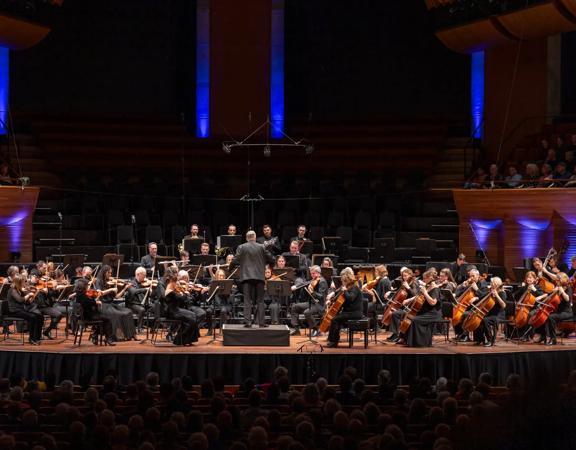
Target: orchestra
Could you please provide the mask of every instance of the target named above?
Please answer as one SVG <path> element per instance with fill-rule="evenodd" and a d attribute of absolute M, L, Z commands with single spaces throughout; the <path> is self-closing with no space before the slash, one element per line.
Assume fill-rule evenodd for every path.
<path fill-rule="evenodd" d="M 181 249 L 179 259 L 159 255 L 157 243 L 149 242 L 146 254 L 128 279 L 119 278 L 120 266 L 116 266 L 116 277 L 109 265 L 94 264 L 65 268 L 50 261 L 40 260 L 30 268 L 11 265 L 0 279 L 0 300 L 7 301 L 7 312 L 26 321 L 30 345 L 40 345 L 43 340 L 51 340 L 65 317 L 67 326 L 73 329 L 75 308 L 83 309 L 84 317 L 96 317 L 104 322 L 106 342 L 111 346 L 120 341 L 139 340 L 138 335 L 149 331 L 157 319 L 166 318 L 182 323 L 179 327 L 168 330 L 166 339 L 176 345 L 193 345 L 201 335 L 212 336 L 215 328 L 236 321 L 250 327 L 287 326 L 291 336 L 299 336 L 304 329 L 314 339 L 327 332 L 325 344 L 329 347 L 337 346 L 340 332 L 347 320 L 365 318 L 372 333 L 380 329 L 387 334 L 384 342 L 375 341 L 380 345 L 432 346 L 440 323 L 450 328 L 457 343 L 469 342 L 488 347 L 496 346 L 499 324 L 504 323 L 504 338 L 550 345 L 557 345 L 557 332 L 566 332 L 561 322 L 574 319 L 572 305 L 576 271 L 576 256 L 569 259 L 570 265 L 564 265 L 558 252 L 552 249 L 546 258 L 532 258 L 533 270 L 527 270 L 519 283 L 482 273 L 460 253 L 454 263 L 447 263 L 442 267 L 401 267 L 398 278 L 389 278 L 389 265 L 378 264 L 339 268 L 340 277 L 330 256 L 323 255 L 313 266 L 307 255 L 300 252 L 307 228 L 302 225 L 284 253 L 279 239 L 269 225 L 263 225 L 260 238 L 251 230 L 246 235 L 246 242 L 214 264 L 190 265 L 191 255 Z M 197 248 L 200 255 L 210 255 L 210 245 L 204 241 Z M 198 225 L 192 224 L 188 238 L 200 239 Z M 236 226 L 227 226 L 227 233 L 236 234 Z M 230 280 L 230 284 L 215 284 Z"/>

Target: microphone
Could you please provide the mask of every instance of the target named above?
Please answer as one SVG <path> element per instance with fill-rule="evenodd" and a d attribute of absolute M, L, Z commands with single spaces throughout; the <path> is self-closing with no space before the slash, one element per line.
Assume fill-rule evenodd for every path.
<path fill-rule="evenodd" d="M 58 212 L 57 214 L 59 218 L 60 222 L 61 221 L 63 220 L 63 216 L 61 212 Z"/>
<path fill-rule="evenodd" d="M 136 220 L 135 215 L 131 215 L 131 223 L 134 224 L 136 223 Z"/>

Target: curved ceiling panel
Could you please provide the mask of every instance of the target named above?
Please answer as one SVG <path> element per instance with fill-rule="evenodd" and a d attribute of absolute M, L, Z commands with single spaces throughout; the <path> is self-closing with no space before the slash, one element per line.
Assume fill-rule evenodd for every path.
<path fill-rule="evenodd" d="M 569 20 L 559 11 L 553 2 L 528 8 L 514 13 L 499 16 L 495 19 L 512 35 L 524 39 L 529 39 L 542 37 L 562 32 L 568 32 L 576 29 L 576 23 Z"/>
<path fill-rule="evenodd" d="M 472 23 L 461 27 L 443 30 L 436 33 L 437 37 L 449 48 L 457 52 L 464 53 L 468 53 L 499 45 L 508 44 L 516 41 L 508 36 L 500 30 L 489 20 L 483 20 L 483 21 Z"/>
<path fill-rule="evenodd" d="M 15 50 L 19 50 L 28 48 L 36 44 L 46 37 L 46 35 L 50 32 L 50 28 L 21 20 L 16 19 L 6 16 L 0 15 L 0 45 Z"/>

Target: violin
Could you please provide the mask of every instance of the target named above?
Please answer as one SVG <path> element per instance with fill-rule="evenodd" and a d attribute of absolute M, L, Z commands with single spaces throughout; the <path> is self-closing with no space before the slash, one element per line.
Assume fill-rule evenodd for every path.
<path fill-rule="evenodd" d="M 366 283 L 362 286 L 362 290 L 365 291 L 369 291 L 376 288 L 381 278 L 381 276 L 379 276 Z"/>
<path fill-rule="evenodd" d="M 150 279 L 145 278 L 141 284 L 141 287 L 146 288 L 151 287 L 153 288 L 157 287 L 158 284 L 158 280 L 148 280 Z"/>
<path fill-rule="evenodd" d="M 107 285 L 110 286 L 123 286 L 129 283 L 127 280 L 111 277 L 107 282 Z"/>

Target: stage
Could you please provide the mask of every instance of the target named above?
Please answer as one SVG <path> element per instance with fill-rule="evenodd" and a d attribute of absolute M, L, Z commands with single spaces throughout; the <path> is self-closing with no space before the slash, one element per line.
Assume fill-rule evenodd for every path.
<path fill-rule="evenodd" d="M 20 374 L 28 379 L 43 379 L 52 372 L 57 380 L 70 379 L 77 383 L 90 375 L 92 383 L 98 383 L 110 368 L 115 370 L 121 383 L 129 383 L 142 378 L 150 371 L 157 371 L 165 381 L 177 376 L 190 375 L 197 384 L 206 378 L 218 375 L 224 376 L 227 384 L 237 384 L 249 376 L 260 382 L 269 380 L 275 367 L 281 364 L 289 369 L 292 383 L 306 383 L 314 372 L 327 378 L 330 383 L 335 383 L 345 367 L 355 366 L 369 384 L 377 384 L 377 374 L 382 369 L 390 369 L 397 383 L 408 384 L 417 376 L 460 378 L 469 377 L 476 379 L 479 374 L 485 371 L 492 373 L 497 383 L 503 385 L 509 373 L 518 373 L 530 380 L 566 381 L 570 370 L 576 369 L 576 337 L 565 339 L 563 344 L 551 348 L 532 343 L 518 345 L 512 342 L 498 341 L 495 347 L 489 348 L 474 346 L 470 343 L 460 344 L 445 342 L 443 337 L 437 335 L 432 348 L 410 348 L 392 344 L 374 343 L 373 336 L 366 350 L 358 334 L 351 349 L 344 339 L 338 348 L 319 351 L 319 347 L 307 346 L 302 353 L 297 350 L 304 337 L 291 337 L 289 347 L 224 347 L 221 341 L 210 342 L 211 338 L 203 336 L 194 346 L 178 347 L 166 342 L 156 346 L 150 343 L 122 342 L 113 347 L 95 346 L 85 337 L 81 347 L 74 346 L 70 336 L 66 342 L 44 341 L 40 347 L 0 342 L 0 377 Z M 326 338 L 320 338 L 319 342 L 324 343 Z"/>

